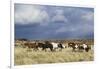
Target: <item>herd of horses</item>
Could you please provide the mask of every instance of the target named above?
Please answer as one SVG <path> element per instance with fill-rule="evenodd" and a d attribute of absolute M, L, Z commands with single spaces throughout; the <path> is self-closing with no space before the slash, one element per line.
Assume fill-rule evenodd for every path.
<path fill-rule="evenodd" d="M 72 42 L 69 42 L 67 46 L 66 46 L 62 43 L 58 42 L 60 43 L 54 42 L 45 41 L 44 43 L 40 42 L 34 42 L 36 43 L 28 42 L 24 43 L 23 46 L 25 49 L 27 47 L 29 49 L 33 49 L 34 51 L 38 51 L 40 47 L 43 51 L 47 51 L 47 49 L 50 49 L 51 52 L 53 52 L 57 50 L 58 48 L 61 52 L 63 50 L 61 49 L 70 48 L 71 48 L 74 53 L 76 50 L 81 51 L 89 52 L 87 51 L 91 50 L 91 47 L 84 43 L 80 44 Z M 15 46 L 17 46 L 16 44 Z"/>

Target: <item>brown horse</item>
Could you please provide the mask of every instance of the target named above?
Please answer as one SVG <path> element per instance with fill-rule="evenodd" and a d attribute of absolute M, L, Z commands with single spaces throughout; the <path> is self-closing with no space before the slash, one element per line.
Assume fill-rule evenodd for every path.
<path fill-rule="evenodd" d="M 29 48 L 27 49 L 32 49 L 33 47 L 33 50 L 37 51 L 38 50 L 38 46 L 37 43 L 36 43 L 35 43 L 28 42 L 24 43 L 24 46 Z"/>

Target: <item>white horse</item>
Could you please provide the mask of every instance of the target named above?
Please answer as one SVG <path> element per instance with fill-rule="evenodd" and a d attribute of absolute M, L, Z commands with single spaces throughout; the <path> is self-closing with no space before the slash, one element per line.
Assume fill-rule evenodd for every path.
<path fill-rule="evenodd" d="M 65 48 L 65 45 L 58 43 L 51 42 L 53 43 L 51 43 L 53 46 L 53 50 L 60 49 L 58 50 L 62 50 L 62 48 Z"/>

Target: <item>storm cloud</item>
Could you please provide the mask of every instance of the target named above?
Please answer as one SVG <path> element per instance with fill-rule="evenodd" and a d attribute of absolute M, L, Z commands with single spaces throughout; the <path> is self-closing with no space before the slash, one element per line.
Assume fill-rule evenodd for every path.
<path fill-rule="evenodd" d="M 41 5 L 27 4 L 18 4 L 16 3 L 14 8 L 15 12 L 14 20 L 15 22 L 15 38 L 19 38 L 36 39 L 93 39 L 94 37 L 94 10 L 93 8 L 79 7 L 60 6 Z"/>

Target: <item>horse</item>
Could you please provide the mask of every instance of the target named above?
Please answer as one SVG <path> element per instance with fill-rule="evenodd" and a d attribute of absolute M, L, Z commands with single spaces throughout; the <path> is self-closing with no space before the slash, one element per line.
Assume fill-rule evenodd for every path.
<path fill-rule="evenodd" d="M 72 48 L 72 51 L 76 52 L 75 51 L 76 49 L 80 51 L 84 51 L 83 50 L 87 52 L 91 49 L 88 45 L 84 43 L 82 44 L 69 43 L 68 42 L 68 47 Z"/>
<path fill-rule="evenodd" d="M 36 43 L 26 42 L 25 44 L 24 42 L 24 47 L 28 47 L 29 50 L 32 49 L 36 51 L 38 50 L 38 47 Z"/>
<path fill-rule="evenodd" d="M 38 48 L 43 48 L 41 49 L 46 51 L 47 47 L 48 48 L 52 51 L 53 51 L 53 46 L 49 41 L 45 41 L 45 43 L 38 43 Z"/>
<path fill-rule="evenodd" d="M 86 44 L 83 44 L 78 47 L 81 52 L 83 50 L 87 52 L 90 50 L 88 49 L 92 49 Z"/>
<path fill-rule="evenodd" d="M 53 45 L 53 49 L 54 51 L 59 48 L 60 50 L 61 52 L 62 50 L 63 49 L 66 47 L 64 45 L 60 43 L 56 43 L 52 42 L 51 44 Z"/>
<path fill-rule="evenodd" d="M 76 51 L 74 50 L 79 46 L 74 43 L 70 42 L 69 44 L 68 42 L 68 48 L 72 48 L 72 51 Z"/>
<path fill-rule="evenodd" d="M 38 43 L 38 48 L 43 48 L 41 49 L 46 51 L 47 47 L 48 48 L 53 52 L 54 51 L 56 51 L 56 49 L 60 48 L 61 51 L 64 47 L 65 49 L 65 46 L 63 44 L 59 43 L 52 42 L 46 41 L 43 43 Z"/>

